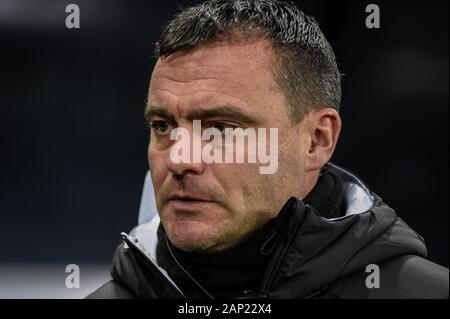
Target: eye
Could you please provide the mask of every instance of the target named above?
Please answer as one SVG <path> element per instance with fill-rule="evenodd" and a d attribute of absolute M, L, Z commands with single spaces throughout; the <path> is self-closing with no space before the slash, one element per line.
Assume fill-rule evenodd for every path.
<path fill-rule="evenodd" d="M 165 135 L 169 134 L 170 130 L 170 124 L 166 121 L 160 120 L 156 120 L 158 121 L 152 121 L 150 122 L 150 126 L 157 134 L 161 135 Z"/>
<path fill-rule="evenodd" d="M 225 129 L 235 129 L 236 127 L 235 125 L 227 124 L 229 123 L 219 122 L 215 122 L 210 125 L 210 127 L 212 127 L 218 129 L 222 134 L 225 133 Z"/>

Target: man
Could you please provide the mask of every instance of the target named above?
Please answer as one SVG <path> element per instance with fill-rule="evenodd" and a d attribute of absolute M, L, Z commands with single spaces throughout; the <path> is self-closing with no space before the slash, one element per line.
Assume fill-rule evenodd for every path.
<path fill-rule="evenodd" d="M 152 75 L 146 112 L 151 128 L 148 157 L 156 198 L 158 215 L 149 222 L 138 225 L 115 252 L 112 273 L 113 279 L 88 297 L 94 298 L 448 298 L 448 270 L 425 259 L 427 252 L 423 239 L 410 228 L 355 175 L 330 163 L 341 129 L 339 110 L 341 91 L 340 75 L 332 49 L 314 20 L 287 2 L 268 0 L 213 0 L 183 11 L 168 24 L 157 44 L 158 59 Z M 185 161 L 174 161 L 174 147 L 179 142 L 177 132 L 182 129 L 190 135 L 196 137 L 195 121 L 201 121 L 202 129 L 212 129 L 222 134 L 234 129 L 265 128 L 277 129 L 277 170 L 270 174 L 261 174 L 260 163 L 222 163 L 192 160 L 197 154 L 190 154 Z M 215 150 L 225 148 L 221 143 Z M 202 141 L 203 148 L 209 141 Z"/>

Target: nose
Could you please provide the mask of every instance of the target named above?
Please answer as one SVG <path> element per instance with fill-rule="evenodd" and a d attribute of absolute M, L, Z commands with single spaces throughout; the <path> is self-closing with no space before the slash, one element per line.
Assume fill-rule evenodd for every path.
<path fill-rule="evenodd" d="M 189 173 L 194 174 L 202 174 L 205 168 L 205 164 L 202 158 L 202 149 L 201 132 L 192 132 L 192 127 L 191 130 L 179 128 L 179 138 L 174 145 L 173 143 L 169 152 L 170 154 L 166 160 L 166 165 L 169 171 L 179 178 Z"/>
<path fill-rule="evenodd" d="M 187 174 L 189 173 L 194 174 L 202 174 L 204 170 L 204 164 L 203 162 L 197 163 L 193 163 L 192 161 L 186 162 L 174 162 L 169 158 L 166 165 L 168 169 L 171 173 L 177 177 L 182 177 Z"/>

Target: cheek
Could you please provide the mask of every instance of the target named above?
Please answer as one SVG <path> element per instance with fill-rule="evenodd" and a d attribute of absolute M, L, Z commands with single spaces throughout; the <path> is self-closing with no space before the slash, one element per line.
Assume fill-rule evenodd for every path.
<path fill-rule="evenodd" d="M 208 173 L 211 177 L 212 183 L 210 184 L 218 186 L 216 188 L 221 195 L 221 200 L 226 203 L 228 210 L 230 210 L 231 214 L 239 214 L 246 209 L 249 198 L 249 194 L 256 178 L 255 174 L 258 174 L 258 168 L 253 164 L 247 164 L 227 163 L 225 164 L 209 164 L 207 168 Z"/>
<path fill-rule="evenodd" d="M 223 177 L 225 181 L 224 185 L 224 189 L 227 195 L 229 204 L 237 215 L 248 215 L 256 211 L 261 211 L 267 209 L 267 202 L 270 201 L 271 195 L 274 189 L 271 185 L 273 178 L 271 175 L 261 175 L 259 170 L 261 166 L 260 164 L 228 164 L 229 167 Z M 241 219 L 246 216 L 240 216 Z"/>
<path fill-rule="evenodd" d="M 305 140 L 304 136 L 299 129 L 292 129 L 286 131 L 284 135 L 280 137 L 279 144 L 279 156 L 280 170 L 282 174 L 297 175 L 301 173 L 305 156 Z"/>
<path fill-rule="evenodd" d="M 165 164 L 165 155 L 161 152 L 159 152 L 150 146 L 149 145 L 148 152 L 148 162 L 155 190 L 156 192 L 160 186 L 163 182 L 166 176 L 168 171 Z"/>

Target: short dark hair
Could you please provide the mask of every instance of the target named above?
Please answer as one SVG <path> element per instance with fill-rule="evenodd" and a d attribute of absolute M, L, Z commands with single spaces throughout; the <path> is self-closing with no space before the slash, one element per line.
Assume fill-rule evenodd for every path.
<path fill-rule="evenodd" d="M 274 78 L 286 96 L 289 104 L 289 116 L 296 122 L 300 121 L 306 114 L 315 109 L 328 107 L 339 111 L 341 96 L 341 77 L 333 51 L 314 18 L 306 15 L 293 4 L 279 0 L 211 0 L 184 10 L 173 18 L 164 29 L 156 46 L 156 56 L 163 58 L 176 52 L 193 50 L 209 43 L 229 38 L 238 31 L 256 39 L 263 38 L 270 39 L 278 59 L 274 71 Z"/>

